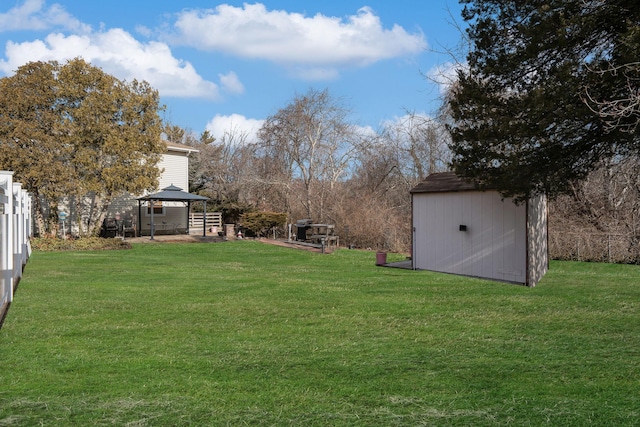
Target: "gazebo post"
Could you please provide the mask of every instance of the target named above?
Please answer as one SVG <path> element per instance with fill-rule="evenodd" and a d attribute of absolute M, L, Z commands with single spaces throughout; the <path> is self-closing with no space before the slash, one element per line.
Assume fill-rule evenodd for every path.
<path fill-rule="evenodd" d="M 207 203 L 205 199 L 203 202 L 204 206 L 203 221 L 203 237 L 206 237 L 206 229 L 207 225 L 206 221 L 207 215 Z"/>
<path fill-rule="evenodd" d="M 141 206 L 142 200 L 138 199 L 138 209 L 137 228 L 135 234 L 134 232 L 134 237 L 136 237 L 141 236 L 142 224 L 142 210 Z M 138 236 L 135 235 L 137 234 Z"/>
<path fill-rule="evenodd" d="M 150 240 L 154 240 L 154 204 L 153 199 L 149 199 L 150 213 L 151 211 L 150 218 Z"/>
<path fill-rule="evenodd" d="M 190 235 L 190 210 L 191 202 L 189 201 L 187 201 L 187 209 L 186 228 L 186 234 L 189 235 Z"/>

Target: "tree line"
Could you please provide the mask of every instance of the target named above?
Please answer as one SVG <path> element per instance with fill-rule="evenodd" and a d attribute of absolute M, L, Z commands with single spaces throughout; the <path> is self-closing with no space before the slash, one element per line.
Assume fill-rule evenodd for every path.
<path fill-rule="evenodd" d="M 326 90 L 312 90 L 294 96 L 290 102 L 267 119 L 254 140 L 241 130 L 233 129 L 221 135 L 212 135 L 206 131 L 198 135 L 162 120 L 158 92 L 145 82 L 124 82 L 77 58 L 62 64 L 55 61 L 29 63 L 19 68 L 13 76 L 0 79 L 0 168 L 11 170 L 33 196 L 36 234 L 56 234 L 61 207 L 71 205 L 83 220 L 76 225 L 81 235 L 96 235 L 111 201 L 124 193 L 136 194 L 156 190 L 160 171 L 157 163 L 165 151 L 167 141 L 192 145 L 200 151 L 190 158 L 190 191 L 210 197 L 228 222 L 239 222 L 242 214 L 249 212 L 272 212 L 285 215 L 289 223 L 308 218 L 315 222 L 335 224 L 345 243 L 366 247 L 406 250 L 410 244 L 409 219 L 411 208 L 409 190 L 428 173 L 446 169 L 448 160 L 448 134 L 436 120 L 409 111 L 400 121 L 391 122 L 376 131 L 355 126 L 349 106 Z"/>
<path fill-rule="evenodd" d="M 215 209 L 222 211 L 226 221 L 238 222 L 242 213 L 252 211 L 277 212 L 286 213 L 289 224 L 304 219 L 334 224 L 344 243 L 360 247 L 383 248 L 407 251 L 410 245 L 410 225 L 411 201 L 409 190 L 429 173 L 446 169 L 448 162 L 448 134 L 439 122 L 426 116 L 409 112 L 400 120 L 388 123 L 377 131 L 360 128 L 354 124 L 348 105 L 327 90 L 310 89 L 306 93 L 295 95 L 288 104 L 266 119 L 255 140 L 249 140 L 249 135 L 239 129 L 231 129 L 216 138 L 206 131 L 198 136 L 177 126 L 167 125 L 166 134 L 169 141 L 192 145 L 200 151 L 190 159 L 191 191 L 211 197 Z M 287 231 L 282 227 L 281 236 Z"/>

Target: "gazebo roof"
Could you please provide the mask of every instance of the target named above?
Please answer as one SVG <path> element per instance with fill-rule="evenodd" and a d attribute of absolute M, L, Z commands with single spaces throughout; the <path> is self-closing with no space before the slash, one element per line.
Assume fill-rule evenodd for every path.
<path fill-rule="evenodd" d="M 209 200 L 209 198 L 184 191 L 180 188 L 172 184 L 172 185 L 164 188 L 159 192 L 151 194 L 138 198 L 138 200 L 151 201 L 149 200 L 166 201 L 204 201 Z"/>

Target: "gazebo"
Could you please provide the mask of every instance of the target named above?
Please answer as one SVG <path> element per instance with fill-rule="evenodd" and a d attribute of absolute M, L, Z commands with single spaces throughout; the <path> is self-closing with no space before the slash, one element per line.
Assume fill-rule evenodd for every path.
<path fill-rule="evenodd" d="M 142 206 L 145 201 L 150 210 L 150 240 L 154 239 L 155 228 L 154 207 L 156 202 L 181 202 L 185 203 L 187 208 L 186 215 L 186 233 L 189 234 L 189 219 L 191 203 L 195 201 L 202 201 L 204 204 L 204 212 L 203 237 L 206 236 L 206 207 L 207 197 L 189 193 L 172 184 L 168 187 L 164 188 L 159 192 L 138 198 L 138 229 L 142 230 Z"/>

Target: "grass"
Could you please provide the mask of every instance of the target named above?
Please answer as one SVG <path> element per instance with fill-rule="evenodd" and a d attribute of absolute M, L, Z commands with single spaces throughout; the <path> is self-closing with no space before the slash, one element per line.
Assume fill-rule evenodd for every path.
<path fill-rule="evenodd" d="M 375 267 L 375 253 L 343 250 L 323 255 L 243 241 L 214 244 L 138 244 L 125 251 L 34 252 L 0 335 L 0 426 L 63 426 L 105 425 L 156 426 L 213 425 L 300 426 L 539 425 L 611 426 L 636 425 L 640 422 L 640 266 L 553 262 L 547 275 L 535 289 L 449 275 Z"/>

